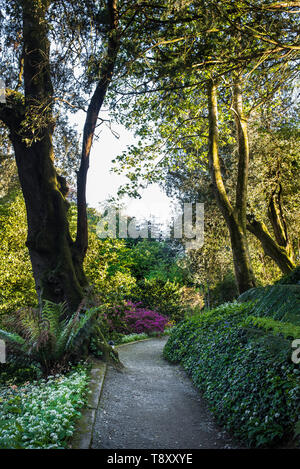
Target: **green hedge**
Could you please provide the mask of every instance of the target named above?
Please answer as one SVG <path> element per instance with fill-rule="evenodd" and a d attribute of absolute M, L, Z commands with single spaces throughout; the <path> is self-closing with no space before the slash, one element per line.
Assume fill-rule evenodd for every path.
<path fill-rule="evenodd" d="M 271 318 L 249 316 L 242 325 L 246 325 L 244 326 L 251 325 L 256 326 L 265 330 L 266 331 L 271 331 L 275 335 L 280 335 L 286 338 L 296 339 L 300 337 L 300 326 L 295 325 L 291 323 L 277 321 Z"/>
<path fill-rule="evenodd" d="M 239 438 L 252 447 L 271 446 L 276 444 L 284 438 L 292 436 L 299 413 L 299 366 L 291 362 L 291 342 L 278 333 L 269 333 L 257 326 L 250 323 L 245 326 L 245 321 L 252 311 L 253 303 L 230 303 L 185 320 L 174 328 L 164 350 L 164 357 L 170 361 L 181 363 L 208 402 L 210 409 L 216 417 L 217 421 Z"/>

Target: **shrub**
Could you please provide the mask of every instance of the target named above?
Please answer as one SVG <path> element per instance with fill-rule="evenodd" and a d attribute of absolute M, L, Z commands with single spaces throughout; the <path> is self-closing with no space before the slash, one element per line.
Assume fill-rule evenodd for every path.
<path fill-rule="evenodd" d="M 210 306 L 213 307 L 223 304 L 226 302 L 232 301 L 238 297 L 238 291 L 234 274 L 232 272 L 228 272 L 220 282 L 216 283 L 215 287 L 209 290 L 209 298 Z"/>
<path fill-rule="evenodd" d="M 128 333 L 127 328 L 125 322 L 125 312 L 128 308 L 127 307 L 127 301 L 116 297 L 116 304 L 108 303 L 102 304 L 102 311 L 98 316 L 97 322 L 106 340 L 112 340 L 116 342 L 119 342 L 124 334 Z"/>
<path fill-rule="evenodd" d="M 151 280 L 144 279 L 143 281 L 139 282 L 138 287 L 134 292 L 134 300 L 141 301 L 144 306 L 149 308 L 169 317 L 171 320 L 180 321 L 184 316 L 184 307 L 181 301 L 182 293 L 181 288 L 178 284 L 168 281 L 166 282 L 159 279 L 149 279 Z"/>
<path fill-rule="evenodd" d="M 296 365 L 291 362 L 291 342 L 279 335 L 271 334 L 249 323 L 247 327 L 242 325 L 250 314 L 253 307 L 252 303 L 231 303 L 186 320 L 174 327 L 164 350 L 164 357 L 173 362 L 180 362 L 191 377 L 196 386 L 201 390 L 217 420 L 236 436 L 246 441 L 250 447 L 272 446 L 284 438 L 292 435 L 299 412 L 299 371 Z"/>
<path fill-rule="evenodd" d="M 130 246 L 130 250 L 132 262 L 130 269 L 134 277 L 139 281 L 145 279 L 160 279 L 164 284 L 168 280 L 182 284 L 184 284 L 188 282 L 190 276 L 187 268 L 183 264 L 178 256 L 178 251 L 172 242 L 146 239 L 139 239 L 133 240 L 127 240 L 127 245 Z"/>
<path fill-rule="evenodd" d="M 181 289 L 181 302 L 184 308 L 186 314 L 193 314 L 202 310 L 204 306 L 203 295 L 196 288 L 183 286 Z"/>
<path fill-rule="evenodd" d="M 128 302 L 129 309 L 125 311 L 125 315 L 124 320 L 127 330 L 132 333 L 139 333 L 137 334 L 145 333 L 150 334 L 154 332 L 163 333 L 165 327 L 169 322 L 169 318 L 147 308 L 139 307 L 139 303 L 135 304 Z"/>
<path fill-rule="evenodd" d="M 28 249 L 25 244 L 27 231 L 25 203 L 21 194 L 18 193 L 14 194 L 10 194 L 10 198 L 4 198 L 0 200 L 0 257 L 1 261 L 0 266 L 0 321 L 3 314 L 6 313 L 9 315 L 18 308 L 24 305 L 33 305 L 37 304 L 37 298 Z"/>
<path fill-rule="evenodd" d="M 162 334 L 164 331 L 165 326 L 170 324 L 169 318 L 142 306 L 141 302 L 135 303 L 127 300 L 116 306 L 107 305 L 105 312 L 98 316 L 101 329 L 104 333 L 106 339 L 114 340 L 117 343 L 122 341 L 123 335 L 136 334 L 143 334 L 141 333 L 151 334 L 156 332 Z"/>
<path fill-rule="evenodd" d="M 33 361 L 31 357 L 18 355 L 9 353 L 7 357 L 6 363 L 0 363 L 0 385 L 18 385 L 28 381 L 32 381 L 41 378 L 43 374 L 39 363 Z"/>

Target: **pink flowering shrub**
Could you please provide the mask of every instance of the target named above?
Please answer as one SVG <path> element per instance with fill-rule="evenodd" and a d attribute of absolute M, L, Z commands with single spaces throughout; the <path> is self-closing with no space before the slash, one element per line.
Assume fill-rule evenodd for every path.
<path fill-rule="evenodd" d="M 166 325 L 169 321 L 169 318 L 147 308 L 142 307 L 140 302 L 135 304 L 128 300 L 127 305 L 127 310 L 125 310 L 124 323 L 129 333 L 144 333 L 149 334 L 153 332 L 163 333 Z"/>
<path fill-rule="evenodd" d="M 122 304 L 108 308 L 101 316 L 101 325 L 104 335 L 108 338 L 117 339 L 120 334 L 145 333 L 149 335 L 154 332 L 159 333 L 163 333 L 166 326 L 172 324 L 169 318 L 157 312 L 142 306 L 141 302 L 137 303 L 133 303 L 132 301 L 127 301 Z"/>

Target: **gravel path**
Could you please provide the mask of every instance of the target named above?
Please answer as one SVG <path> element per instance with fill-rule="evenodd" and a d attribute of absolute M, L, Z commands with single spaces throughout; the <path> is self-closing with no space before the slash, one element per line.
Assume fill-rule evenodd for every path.
<path fill-rule="evenodd" d="M 108 366 L 99 408 L 97 412 L 93 436 L 92 449 L 188 449 L 205 448 L 239 448 L 238 444 L 217 426 L 205 403 L 184 372 L 179 366 L 170 364 L 161 357 L 166 338 L 140 342 L 119 347 L 119 355 L 126 368 L 122 373 Z"/>

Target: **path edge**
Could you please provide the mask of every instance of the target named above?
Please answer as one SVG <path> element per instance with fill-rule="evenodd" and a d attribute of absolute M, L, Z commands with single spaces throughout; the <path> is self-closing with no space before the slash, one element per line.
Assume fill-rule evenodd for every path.
<path fill-rule="evenodd" d="M 169 338 L 169 334 L 167 334 L 160 337 L 150 337 L 145 339 L 137 340 L 130 342 L 125 343 L 117 344 L 115 346 L 116 349 L 123 346 L 134 344 L 141 342 L 147 341 L 155 339 L 161 339 L 165 337 Z"/>
<path fill-rule="evenodd" d="M 70 442 L 70 449 L 90 449 L 91 447 L 96 414 L 98 408 L 107 369 L 107 364 L 99 360 L 93 359 L 92 362 L 92 367 L 90 371 L 90 379 L 88 389 L 89 392 L 87 405 L 82 409 L 80 417 L 76 424 L 75 430 Z"/>

